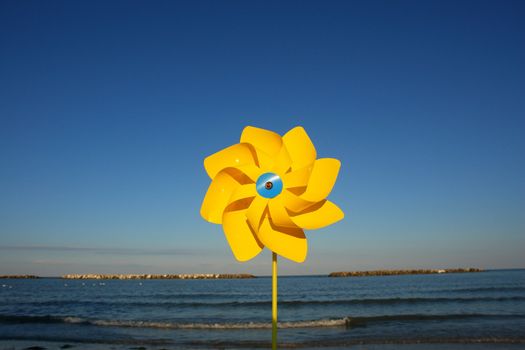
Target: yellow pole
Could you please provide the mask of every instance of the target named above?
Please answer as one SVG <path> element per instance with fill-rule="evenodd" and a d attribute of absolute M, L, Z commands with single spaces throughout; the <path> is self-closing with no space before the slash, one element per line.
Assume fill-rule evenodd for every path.
<path fill-rule="evenodd" d="M 272 251 L 272 350 L 277 350 L 277 254 Z"/>

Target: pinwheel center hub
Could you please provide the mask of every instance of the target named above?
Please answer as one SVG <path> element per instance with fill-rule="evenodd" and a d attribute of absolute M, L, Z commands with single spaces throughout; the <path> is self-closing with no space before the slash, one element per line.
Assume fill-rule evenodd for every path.
<path fill-rule="evenodd" d="M 257 180 L 256 187 L 258 194 L 265 198 L 274 198 L 282 192 L 283 187 L 283 183 L 281 179 L 278 175 L 274 173 L 269 172 L 261 175 Z"/>

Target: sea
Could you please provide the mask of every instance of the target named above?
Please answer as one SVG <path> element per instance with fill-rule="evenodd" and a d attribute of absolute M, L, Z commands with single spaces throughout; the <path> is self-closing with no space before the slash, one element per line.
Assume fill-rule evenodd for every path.
<path fill-rule="evenodd" d="M 16 349 L 18 344 L 55 344 L 62 348 L 86 346 L 116 349 L 186 349 L 269 348 L 271 344 L 271 276 L 251 279 L 209 280 L 66 280 L 58 278 L 26 279 L 0 279 L 0 348 Z M 278 281 L 279 348 L 342 348 L 378 344 L 486 344 L 488 349 L 504 344 L 516 348 L 525 348 L 525 270 L 492 270 L 475 273 L 381 276 L 336 278 L 324 276 L 281 276 Z"/>

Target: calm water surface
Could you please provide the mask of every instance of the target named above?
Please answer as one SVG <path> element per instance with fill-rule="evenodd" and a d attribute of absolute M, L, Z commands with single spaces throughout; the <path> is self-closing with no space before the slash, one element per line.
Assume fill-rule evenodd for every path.
<path fill-rule="evenodd" d="M 257 278 L 246 280 L 109 280 L 104 281 L 48 279 L 30 280 L 0 280 L 0 344 L 13 340 L 54 341 L 131 347 L 141 345 L 152 348 L 265 347 L 271 338 L 270 320 L 271 314 L 271 278 Z M 498 270 L 479 273 L 342 278 L 314 277 L 280 277 L 279 282 L 279 342 L 284 346 L 309 348 L 358 344 L 423 343 L 504 343 L 525 344 L 525 270 Z"/>

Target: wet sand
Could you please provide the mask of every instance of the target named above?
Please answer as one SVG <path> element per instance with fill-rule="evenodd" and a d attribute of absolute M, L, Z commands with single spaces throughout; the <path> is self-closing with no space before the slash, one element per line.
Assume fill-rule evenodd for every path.
<path fill-rule="evenodd" d="M 525 349 L 525 342 L 519 343 L 502 343 L 497 342 L 471 343 L 428 343 L 406 344 L 397 343 L 387 344 L 350 344 L 343 346 L 332 347 L 332 346 L 301 347 L 296 344 L 284 344 L 278 348 L 287 349 L 318 350 L 339 350 L 344 349 L 367 350 L 393 350 L 397 349 L 406 350 L 504 350 L 518 350 Z M 0 342 L 0 350 L 62 350 L 66 349 L 79 350 L 173 350 L 187 349 L 187 346 L 178 346 L 174 345 L 158 346 L 147 345 L 103 344 L 99 343 L 95 344 L 85 343 L 37 341 L 19 340 L 5 340 Z M 193 347 L 190 349 L 232 349 L 245 350 L 254 348 L 219 346 L 215 347 Z M 256 349 L 263 349 L 268 348 L 265 346 L 257 346 Z"/>

